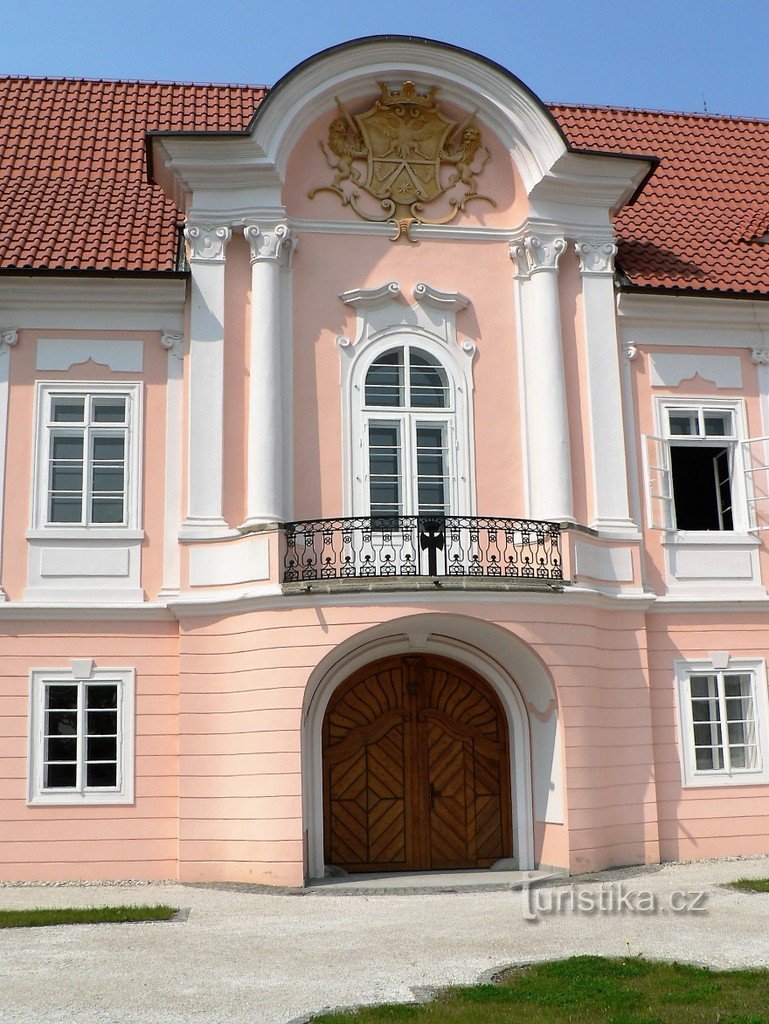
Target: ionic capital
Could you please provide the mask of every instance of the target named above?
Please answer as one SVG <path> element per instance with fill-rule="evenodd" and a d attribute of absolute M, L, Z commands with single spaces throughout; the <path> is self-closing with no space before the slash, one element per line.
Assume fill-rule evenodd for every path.
<path fill-rule="evenodd" d="M 170 354 L 179 359 L 183 358 L 184 333 L 177 331 L 164 330 L 161 335 L 160 343 L 162 348 L 169 350 Z"/>
<path fill-rule="evenodd" d="M 559 259 L 567 247 L 566 239 L 560 236 L 548 237 L 538 234 L 533 234 L 511 242 L 509 248 L 510 255 L 516 265 L 518 274 L 522 276 L 526 276 L 539 271 L 553 271 L 557 270 Z"/>
<path fill-rule="evenodd" d="M 617 245 L 610 239 L 588 239 L 575 241 L 575 250 L 580 262 L 580 270 L 582 274 L 612 274 L 614 269 L 614 261 L 617 251 Z"/>
<path fill-rule="evenodd" d="M 763 348 L 752 348 L 751 356 L 753 363 L 760 365 L 765 365 L 769 364 L 769 349 Z"/>
<path fill-rule="evenodd" d="M 275 225 L 266 226 L 254 224 L 247 224 L 244 229 L 244 236 L 249 243 L 251 255 L 251 264 L 264 261 L 274 261 L 283 266 L 289 266 L 293 252 L 298 241 L 287 224 L 279 223 Z"/>
<path fill-rule="evenodd" d="M 188 258 L 190 263 L 223 263 L 226 255 L 226 248 L 232 234 L 230 227 L 223 225 L 208 225 L 188 224 L 184 229 L 184 235 L 188 248 Z"/>
<path fill-rule="evenodd" d="M 14 347 L 18 342 L 18 330 L 14 328 L 0 328 L 0 346 Z"/>

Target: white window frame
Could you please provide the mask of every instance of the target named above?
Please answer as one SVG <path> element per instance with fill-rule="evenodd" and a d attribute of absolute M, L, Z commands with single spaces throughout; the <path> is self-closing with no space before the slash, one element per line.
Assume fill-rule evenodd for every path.
<path fill-rule="evenodd" d="M 31 669 L 30 677 L 28 776 L 28 790 L 27 801 L 30 806 L 63 806 L 132 804 L 134 800 L 135 774 L 134 756 L 135 742 L 135 670 L 131 668 L 92 668 L 89 675 L 85 676 L 73 668 L 56 667 Z M 45 687 L 57 683 L 78 685 L 112 683 L 118 686 L 117 788 L 88 788 L 83 782 L 79 789 L 45 789 L 43 785 L 45 706 Z M 78 733 L 78 749 L 83 739 Z"/>
<path fill-rule="evenodd" d="M 751 523 L 746 491 L 743 446 L 748 437 L 746 407 L 743 399 L 704 398 L 685 396 L 655 396 L 655 420 L 657 433 L 646 437 L 645 454 L 646 463 L 645 468 L 647 503 L 647 516 L 650 527 L 664 530 L 671 540 L 695 539 L 707 543 L 723 543 L 725 538 L 748 535 Z M 672 445 L 689 445 L 695 447 L 716 447 L 721 438 L 698 438 L 685 435 L 671 435 L 669 428 L 669 414 L 672 410 L 700 414 L 721 411 L 731 413 L 734 433 L 730 439 L 725 439 L 720 446 L 731 449 L 730 483 L 733 530 L 678 530 L 676 522 L 670 451 Z M 667 511 L 661 517 L 655 513 L 654 502 L 660 502 Z M 656 458 L 649 451 L 650 443 L 654 444 L 657 454 Z"/>
<path fill-rule="evenodd" d="M 33 539 L 55 538 L 141 539 L 142 463 L 143 386 L 140 382 L 48 381 L 38 381 L 36 385 L 34 453 L 31 505 L 31 526 L 26 537 Z M 126 398 L 125 496 L 124 522 L 119 524 L 102 523 L 89 525 L 52 523 L 48 522 L 49 470 L 50 443 L 52 432 L 49 422 L 52 401 L 57 397 L 72 398 L 91 395 L 98 398 Z"/>
<path fill-rule="evenodd" d="M 473 428 L 471 355 L 463 352 L 461 362 L 444 342 L 438 341 L 418 328 L 404 329 L 399 327 L 384 331 L 361 347 L 362 351 L 355 352 L 350 366 L 343 364 L 344 376 L 342 381 L 343 415 L 347 438 L 345 484 L 345 516 L 368 516 L 370 511 L 368 425 L 372 422 L 401 422 L 401 448 L 407 430 L 415 431 L 415 423 L 444 426 L 446 433 L 445 449 L 448 505 L 451 515 L 470 516 L 475 514 L 475 462 Z M 443 408 L 426 407 L 418 411 L 406 410 L 391 406 L 374 407 L 365 405 L 365 380 L 372 363 L 381 356 L 397 348 L 410 348 L 423 353 L 436 363 L 446 377 L 449 404 Z M 409 470 L 403 466 L 404 476 Z"/>
<path fill-rule="evenodd" d="M 767 695 L 766 665 L 764 659 L 729 659 L 726 667 L 716 666 L 712 660 L 681 660 L 675 662 L 677 716 L 681 775 L 684 788 L 699 788 L 729 786 L 749 786 L 769 783 L 769 703 Z M 739 673 L 750 674 L 753 680 L 757 738 L 757 764 L 755 768 L 715 769 L 700 769 L 696 767 L 690 688 L 690 677 L 705 674 L 720 676 Z"/>

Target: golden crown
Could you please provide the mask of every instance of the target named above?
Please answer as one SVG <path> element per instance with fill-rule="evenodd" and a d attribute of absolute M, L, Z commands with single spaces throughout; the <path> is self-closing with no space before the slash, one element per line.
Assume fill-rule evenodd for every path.
<path fill-rule="evenodd" d="M 427 93 L 420 93 L 413 82 L 405 80 L 399 90 L 390 90 L 386 83 L 376 82 L 380 88 L 379 104 L 387 106 L 406 105 L 413 105 L 427 108 L 435 106 L 435 97 L 438 90 L 437 86 L 431 87 Z"/>

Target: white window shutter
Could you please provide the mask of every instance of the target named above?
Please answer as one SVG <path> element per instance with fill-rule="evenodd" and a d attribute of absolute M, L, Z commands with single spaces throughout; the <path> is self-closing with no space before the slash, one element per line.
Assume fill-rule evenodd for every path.
<path fill-rule="evenodd" d="M 643 455 L 646 490 L 647 517 L 650 528 L 660 530 L 671 530 L 674 526 L 672 477 L 668 442 L 663 438 L 652 435 L 644 435 Z"/>
<path fill-rule="evenodd" d="M 749 438 L 741 442 L 745 488 L 745 493 L 749 514 L 748 528 L 750 532 L 758 532 L 769 530 L 769 436 Z"/>

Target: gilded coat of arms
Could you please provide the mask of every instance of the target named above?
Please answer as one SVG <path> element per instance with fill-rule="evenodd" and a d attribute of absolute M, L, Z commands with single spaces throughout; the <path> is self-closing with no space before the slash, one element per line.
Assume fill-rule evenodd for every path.
<path fill-rule="evenodd" d="M 412 82 L 406 81 L 396 92 L 379 82 L 380 95 L 373 107 L 360 114 L 351 114 L 337 98 L 339 116 L 330 123 L 327 140 L 320 145 L 334 176 L 331 184 L 312 189 L 308 198 L 325 191 L 334 192 L 364 220 L 380 222 L 392 221 L 396 229 L 393 240 L 408 234 L 411 224 L 444 224 L 452 220 L 474 200 L 482 200 L 496 206 L 493 199 L 478 192 L 476 180 L 490 158 L 472 114 L 460 122 L 447 118 L 436 102 L 437 86 L 421 94 Z M 446 194 L 449 209 L 431 219 L 424 214 L 425 205 Z M 361 189 L 380 202 L 380 210 L 367 210 L 361 203 Z"/>

